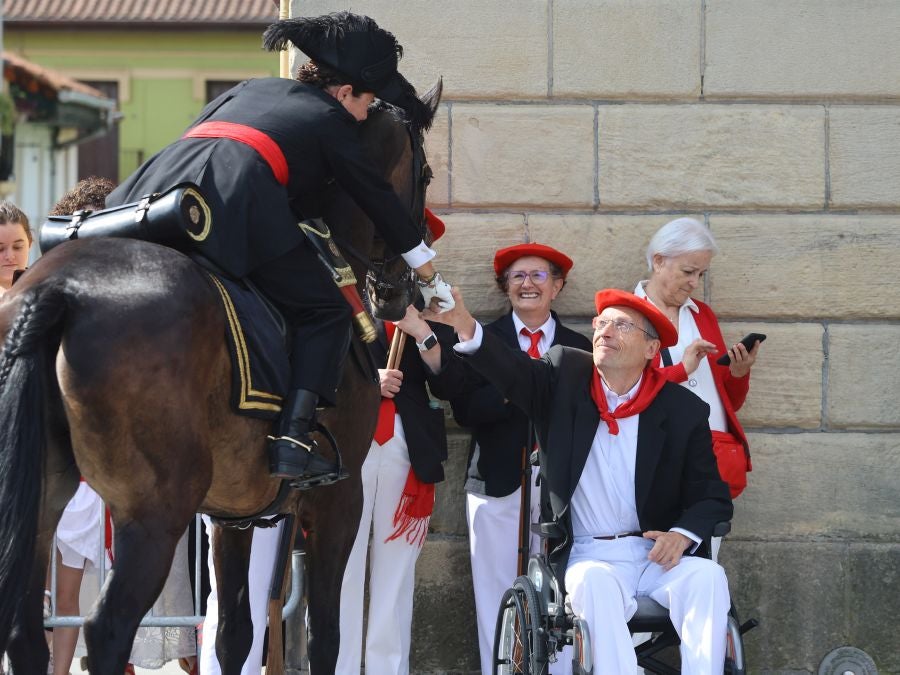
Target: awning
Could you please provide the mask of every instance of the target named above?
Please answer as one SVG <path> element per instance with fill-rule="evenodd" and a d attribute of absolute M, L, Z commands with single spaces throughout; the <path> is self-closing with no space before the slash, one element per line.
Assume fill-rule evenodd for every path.
<path fill-rule="evenodd" d="M 116 101 L 107 97 L 100 91 L 60 73 L 33 63 L 11 52 L 3 51 L 3 77 L 9 84 L 9 93 L 17 113 L 30 123 L 42 124 L 66 130 L 64 145 L 76 144 L 93 137 L 106 133 L 116 120 Z"/>

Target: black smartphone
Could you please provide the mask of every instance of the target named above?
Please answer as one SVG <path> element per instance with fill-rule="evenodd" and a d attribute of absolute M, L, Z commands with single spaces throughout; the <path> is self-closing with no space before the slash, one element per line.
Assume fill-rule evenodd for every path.
<path fill-rule="evenodd" d="M 766 335 L 759 333 L 750 333 L 739 341 L 744 345 L 748 352 L 752 349 L 754 345 L 757 341 L 762 342 L 766 339 Z M 722 365 L 730 365 L 731 360 L 728 352 L 727 352 L 717 359 L 716 363 Z"/>

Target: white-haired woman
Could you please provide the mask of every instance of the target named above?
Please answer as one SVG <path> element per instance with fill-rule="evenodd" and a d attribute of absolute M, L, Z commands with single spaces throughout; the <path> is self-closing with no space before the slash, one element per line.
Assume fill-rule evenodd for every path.
<path fill-rule="evenodd" d="M 756 359 L 760 346 L 758 341 L 749 350 L 741 343 L 726 347 L 717 319 L 708 305 L 690 297 L 699 286 L 718 247 L 708 227 L 693 218 L 678 218 L 661 227 L 650 240 L 646 256 L 651 278 L 639 282 L 634 292 L 639 296 L 645 297 L 665 313 L 677 328 L 679 339 L 677 345 L 661 352 L 657 360 L 669 380 L 682 384 L 699 396 L 710 406 L 710 427 L 713 432 L 713 441 L 721 475 L 729 484 L 733 499 L 746 487 L 746 472 L 752 469 L 746 436 L 736 416 L 748 393 L 750 371 Z M 716 359 L 727 351 L 732 362 L 727 366 L 717 364 Z"/>

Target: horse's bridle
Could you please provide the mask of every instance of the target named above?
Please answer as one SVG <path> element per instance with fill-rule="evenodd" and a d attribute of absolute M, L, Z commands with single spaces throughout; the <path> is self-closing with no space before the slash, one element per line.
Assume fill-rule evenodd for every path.
<path fill-rule="evenodd" d="M 413 168 L 411 173 L 412 193 L 411 213 L 423 241 L 426 240 L 427 228 L 425 213 L 425 197 L 427 188 L 434 174 L 428 163 L 425 155 L 423 134 L 407 123 L 407 129 L 413 154 Z M 412 296 L 416 279 L 415 271 L 410 269 L 393 281 L 386 278 L 384 269 L 399 258 L 401 254 L 394 254 L 393 256 L 382 260 L 373 260 L 370 264 L 366 265 L 368 269 L 366 283 L 368 291 L 367 295 L 372 295 L 384 301 L 389 301 L 395 294 L 405 292 Z"/>

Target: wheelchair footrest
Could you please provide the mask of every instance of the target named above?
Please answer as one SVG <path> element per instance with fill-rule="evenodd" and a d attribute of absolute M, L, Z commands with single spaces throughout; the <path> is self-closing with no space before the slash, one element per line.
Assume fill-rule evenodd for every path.
<path fill-rule="evenodd" d="M 741 635 L 746 633 L 759 625 L 759 620 L 752 618 L 740 625 L 739 631 Z"/>

